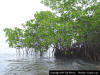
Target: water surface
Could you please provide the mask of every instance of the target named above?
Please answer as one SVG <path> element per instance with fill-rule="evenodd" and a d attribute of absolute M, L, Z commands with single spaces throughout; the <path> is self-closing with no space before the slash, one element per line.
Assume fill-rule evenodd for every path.
<path fill-rule="evenodd" d="M 8 50 L 0 50 L 0 75 L 48 75 L 50 69 L 51 70 L 100 70 L 100 66 L 99 62 L 97 63 L 88 63 L 78 59 L 69 59 L 71 60 L 63 59 L 57 59 L 53 56 L 50 53 L 50 56 L 48 51 L 45 55 L 41 56 L 40 57 L 38 53 L 36 54 L 33 53 L 32 55 L 22 55 L 16 54 L 15 49 L 10 49 Z"/>

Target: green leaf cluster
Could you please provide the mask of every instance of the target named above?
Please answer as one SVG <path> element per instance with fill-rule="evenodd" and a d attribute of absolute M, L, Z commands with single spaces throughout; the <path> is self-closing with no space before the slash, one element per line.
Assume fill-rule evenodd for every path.
<path fill-rule="evenodd" d="M 87 40 L 89 41 L 96 42 L 100 41 L 100 6 L 100 2 L 99 2 L 96 0 L 41 0 L 41 4 L 42 3 L 47 6 L 51 8 L 51 9 L 56 11 L 57 12 L 53 13 L 49 11 L 44 11 L 36 12 L 34 15 L 34 19 L 28 20 L 30 21 L 25 22 L 25 24 L 22 24 L 23 28 L 24 29 L 17 28 L 17 27 L 13 29 L 9 29 L 9 28 L 4 29 L 5 32 L 7 37 L 8 37 L 7 40 L 10 47 L 19 48 L 34 48 L 36 52 L 37 51 L 43 52 L 48 50 L 49 46 L 54 45 L 54 48 L 58 43 L 59 45 L 59 47 L 68 47 L 72 45 L 73 43 L 78 42 L 76 43 L 81 43 Z M 60 15 L 60 16 L 58 15 L 59 13 Z"/>

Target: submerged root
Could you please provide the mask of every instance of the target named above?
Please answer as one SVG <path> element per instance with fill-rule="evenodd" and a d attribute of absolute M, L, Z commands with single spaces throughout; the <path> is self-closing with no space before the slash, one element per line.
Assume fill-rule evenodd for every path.
<path fill-rule="evenodd" d="M 60 49 L 56 48 L 55 47 L 55 51 L 54 56 L 57 58 L 61 57 L 70 58 L 77 58 L 82 59 L 88 61 L 100 61 L 100 47 L 99 46 L 100 44 L 86 44 L 81 47 L 77 46 L 79 47 L 74 47 L 76 46 L 68 48 L 65 49 L 65 48 Z M 67 49 L 68 49 L 69 50 L 65 50 Z M 87 45 L 88 45 L 88 46 L 87 47 Z M 72 52 L 74 53 L 71 53 Z"/>

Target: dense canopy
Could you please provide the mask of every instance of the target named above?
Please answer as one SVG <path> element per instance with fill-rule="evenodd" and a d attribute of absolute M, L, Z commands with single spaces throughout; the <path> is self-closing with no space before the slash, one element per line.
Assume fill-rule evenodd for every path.
<path fill-rule="evenodd" d="M 83 45 L 84 47 L 84 51 L 88 53 L 95 50 L 95 52 L 100 53 L 99 49 L 100 41 L 100 5 L 100 1 L 98 0 L 41 0 L 41 4 L 42 3 L 47 6 L 51 8 L 55 12 L 48 11 L 44 11 L 36 12 L 34 15 L 34 19 L 32 19 L 28 21 L 23 24 L 22 23 L 23 28 L 17 28 L 17 27 L 13 29 L 5 28 L 4 30 L 6 34 L 7 38 L 7 41 L 10 47 L 15 48 L 25 48 L 29 49 L 32 48 L 36 50 L 34 51 L 38 51 L 42 52 L 47 51 L 49 47 L 53 45 L 54 50 L 57 52 L 57 50 L 61 50 L 64 51 L 65 56 L 67 54 L 66 51 L 71 49 L 72 50 L 68 53 L 70 54 L 74 54 L 73 49 L 73 45 L 76 44 L 75 47 L 77 46 L 77 47 L 81 49 Z M 95 44 L 97 47 L 92 50 L 91 46 Z M 87 54 L 84 55 L 90 58 L 91 54 L 87 55 Z M 74 49 L 77 50 L 79 49 Z"/>

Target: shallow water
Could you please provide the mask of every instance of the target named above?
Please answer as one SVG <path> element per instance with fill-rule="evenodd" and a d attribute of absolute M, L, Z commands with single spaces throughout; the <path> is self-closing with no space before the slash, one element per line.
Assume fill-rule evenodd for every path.
<path fill-rule="evenodd" d="M 65 59 L 67 60 L 63 59 L 55 59 L 55 57 L 51 55 L 48 54 L 50 53 L 47 53 L 43 56 L 40 57 L 39 54 L 27 55 L 22 55 L 22 54 L 20 55 L 15 53 L 15 51 L 14 49 L 12 53 L 11 49 L 10 51 L 3 50 L 3 53 L 1 49 L 0 54 L 0 75 L 48 75 L 50 69 L 51 70 L 100 70 L 100 66 L 99 62 L 97 63 L 88 63 L 78 59 L 71 59 L 69 60 Z"/>

